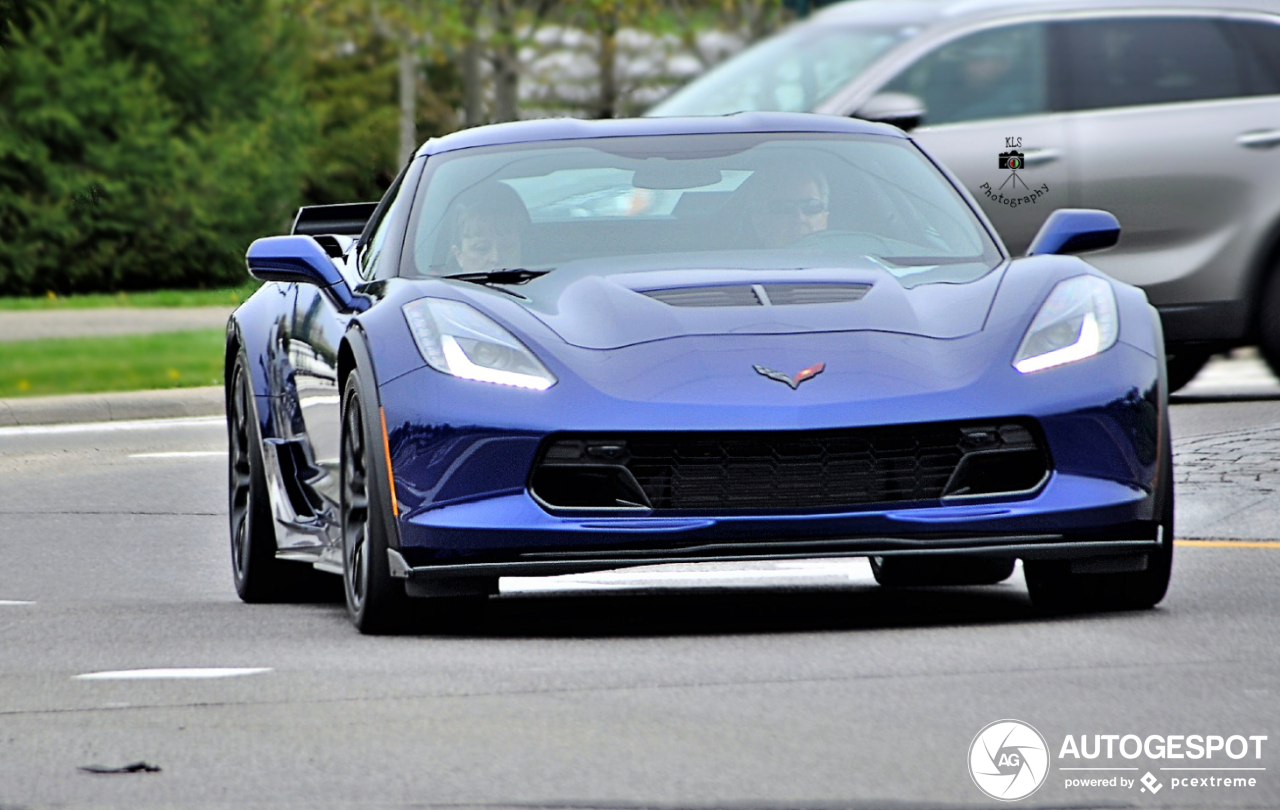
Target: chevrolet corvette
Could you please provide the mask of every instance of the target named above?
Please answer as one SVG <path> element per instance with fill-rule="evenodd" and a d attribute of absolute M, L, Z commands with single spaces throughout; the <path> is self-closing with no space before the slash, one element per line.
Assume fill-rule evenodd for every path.
<path fill-rule="evenodd" d="M 1008 579 L 1020 558 L 1031 602 L 1047 611 L 1141 609 L 1164 598 L 1172 566 L 1173 495 L 1164 346 L 1159 318 L 1141 290 L 1107 276 L 1076 255 L 1116 245 L 1121 225 L 1103 210 L 1053 211 L 1024 257 L 1011 256 L 973 198 L 909 136 L 890 126 L 822 115 L 756 113 L 714 117 L 597 121 L 545 120 L 473 128 L 426 142 L 378 202 L 302 208 L 290 234 L 257 239 L 247 251 L 248 271 L 265 283 L 229 320 L 226 347 L 231 558 L 236 590 L 246 602 L 304 599 L 339 575 L 350 619 L 362 633 L 393 632 L 424 610 L 460 616 L 497 591 L 502 576 L 546 576 L 666 563 L 868 557 L 881 586 L 984 585 Z"/>

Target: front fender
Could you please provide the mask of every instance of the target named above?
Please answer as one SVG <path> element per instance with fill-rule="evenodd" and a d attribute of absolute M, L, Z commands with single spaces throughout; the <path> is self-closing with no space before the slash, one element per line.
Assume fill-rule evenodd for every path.
<path fill-rule="evenodd" d="M 227 325 L 225 379 L 229 376 L 238 351 L 244 354 L 257 417 L 263 439 L 278 438 L 286 432 L 284 422 L 290 418 L 280 403 L 288 398 L 293 386 L 292 372 L 287 353 L 292 311 L 297 288 L 291 284 L 267 283 L 232 313 Z"/>

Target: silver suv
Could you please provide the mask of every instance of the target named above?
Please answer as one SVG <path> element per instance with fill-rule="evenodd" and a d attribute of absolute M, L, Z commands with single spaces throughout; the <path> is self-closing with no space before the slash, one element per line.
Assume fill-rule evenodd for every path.
<path fill-rule="evenodd" d="M 1089 260 L 1120 280 L 1142 286 L 1162 314 L 1170 362 L 1170 385 L 1174 390 L 1190 380 L 1213 352 L 1257 342 L 1272 368 L 1280 372 L 1280 20 L 1280 3 L 1240 0 L 1216 9 L 1202 3 L 1080 0 L 863 0 L 839 4 L 746 51 L 682 89 L 650 111 L 650 115 L 720 114 L 746 110 L 788 110 L 848 115 L 899 124 L 951 169 L 981 204 L 1011 251 L 1022 254 L 1049 213 L 1063 207 L 1102 208 L 1116 214 L 1125 230 L 1120 245 Z"/>

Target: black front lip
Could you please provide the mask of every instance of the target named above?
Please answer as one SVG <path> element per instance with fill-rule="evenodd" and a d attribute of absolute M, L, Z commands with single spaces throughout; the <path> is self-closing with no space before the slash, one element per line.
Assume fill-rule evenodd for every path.
<path fill-rule="evenodd" d="M 917 556 L 938 554 L 1013 557 L 1025 559 L 1060 559 L 1141 554 L 1159 549 L 1165 540 L 1157 534 L 1154 538 L 1079 540 L 1060 534 L 1019 534 L 952 537 L 867 537 L 787 541 L 758 541 L 739 543 L 705 543 L 663 548 L 651 548 L 526 552 L 504 559 L 412 567 L 396 550 L 389 550 L 392 576 L 414 583 L 442 582 L 455 579 L 512 576 L 549 576 L 620 569 L 630 567 L 677 563 L 726 562 L 749 562 L 870 556 Z"/>

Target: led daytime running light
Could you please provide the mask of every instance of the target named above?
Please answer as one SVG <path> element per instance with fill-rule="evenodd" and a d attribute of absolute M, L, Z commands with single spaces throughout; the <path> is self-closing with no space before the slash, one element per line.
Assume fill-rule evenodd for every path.
<path fill-rule="evenodd" d="M 424 360 L 435 370 L 459 378 L 532 390 L 545 390 L 556 383 L 555 377 L 515 336 L 477 309 L 463 302 L 436 298 L 423 298 L 402 306 L 409 329 Z"/>
<path fill-rule="evenodd" d="M 1099 353 L 1100 333 L 1096 317 L 1091 311 L 1085 315 L 1077 341 L 1071 345 L 1034 357 L 1024 359 L 1015 364 L 1015 368 L 1022 373 L 1029 373 L 1084 359 Z"/>

